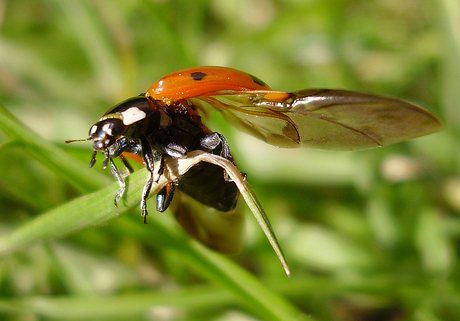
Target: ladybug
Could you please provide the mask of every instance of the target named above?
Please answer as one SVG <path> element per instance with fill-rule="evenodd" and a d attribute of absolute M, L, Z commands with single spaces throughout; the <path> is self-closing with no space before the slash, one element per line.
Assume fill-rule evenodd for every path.
<path fill-rule="evenodd" d="M 90 168 L 95 164 L 98 151 L 105 155 L 103 167 L 110 165 L 113 174 L 121 186 L 115 197 L 115 205 L 124 194 L 126 186 L 123 173 L 118 169 L 113 160 L 118 157 L 128 170 L 133 171 L 123 154 L 128 153 L 139 155 L 150 174 L 142 193 L 140 206 L 144 224 L 148 215 L 146 201 L 153 184 L 163 175 L 165 158 L 184 158 L 188 152 L 199 150 L 223 157 L 235 164 L 229 145 L 223 135 L 212 131 L 203 124 L 201 119 L 204 109 L 210 106 L 223 114 L 224 118 L 232 124 L 267 143 L 281 147 L 307 147 L 332 150 L 359 150 L 382 146 L 425 135 L 438 131 L 442 123 L 430 112 L 413 104 L 398 99 L 375 95 L 342 90 L 312 89 L 289 92 L 272 90 L 265 82 L 245 72 L 223 67 L 197 67 L 171 73 L 157 81 L 144 93 L 139 96 L 127 99 L 109 110 L 90 128 L 88 140 L 93 140 L 93 152 L 90 163 Z M 157 210 L 163 213 L 168 207 L 177 189 L 208 207 L 227 213 L 235 208 L 239 193 L 235 183 L 229 179 L 221 167 L 208 163 L 198 163 L 178 179 L 169 183 L 157 196 Z"/>

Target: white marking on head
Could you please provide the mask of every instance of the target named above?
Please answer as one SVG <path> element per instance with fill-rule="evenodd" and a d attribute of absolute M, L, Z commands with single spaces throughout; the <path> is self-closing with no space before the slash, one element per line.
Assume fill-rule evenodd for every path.
<path fill-rule="evenodd" d="M 107 124 L 104 124 L 102 128 L 103 132 L 107 133 L 110 136 L 112 136 L 112 131 L 111 124 L 109 123 L 105 123 Z"/>
<path fill-rule="evenodd" d="M 97 126 L 95 125 L 93 125 L 90 130 L 89 136 L 90 135 L 91 136 L 96 132 L 97 128 Z"/>
<path fill-rule="evenodd" d="M 126 125 L 130 125 L 136 122 L 145 118 L 146 117 L 146 113 L 138 108 L 139 107 L 131 107 L 121 113 L 123 117 L 123 124 Z"/>

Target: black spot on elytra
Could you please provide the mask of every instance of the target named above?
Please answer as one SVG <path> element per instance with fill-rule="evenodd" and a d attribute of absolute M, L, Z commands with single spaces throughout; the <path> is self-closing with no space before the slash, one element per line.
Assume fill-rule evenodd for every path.
<path fill-rule="evenodd" d="M 263 81 L 257 77 L 254 76 L 250 74 L 248 74 L 252 79 L 254 82 L 255 83 L 264 87 L 268 87 L 268 85 Z"/>
<path fill-rule="evenodd" d="M 192 76 L 193 80 L 197 81 L 201 81 L 202 79 L 206 77 L 206 74 L 202 72 L 194 72 L 192 73 L 191 74 L 191 78 Z"/>

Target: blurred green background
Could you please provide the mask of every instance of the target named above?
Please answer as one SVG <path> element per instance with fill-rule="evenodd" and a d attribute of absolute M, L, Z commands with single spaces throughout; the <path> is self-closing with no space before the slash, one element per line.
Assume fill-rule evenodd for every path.
<path fill-rule="evenodd" d="M 385 320 L 460 320 L 459 258 L 460 218 L 459 105 L 460 95 L 460 3 L 456 0 L 233 0 L 195 1 L 181 0 L 121 1 L 0 0 L 0 102 L 12 115 L 3 110 L 0 125 L 0 320 Z M 241 254 L 229 258 L 208 250 L 186 236 L 168 213 L 155 213 L 153 198 L 150 203 L 149 225 L 143 227 L 137 205 L 146 174 L 141 171 L 134 173 L 132 210 L 114 208 L 112 201 L 117 185 L 108 170 L 102 172 L 100 159 L 93 170 L 86 169 L 91 153 L 91 143 L 65 146 L 64 140 L 86 138 L 89 127 L 113 104 L 144 91 L 159 78 L 176 70 L 199 65 L 223 65 L 243 70 L 263 79 L 274 89 L 290 91 L 314 87 L 339 88 L 396 96 L 429 108 L 446 121 L 442 133 L 375 150 L 359 152 L 329 152 L 303 149 L 285 150 L 265 144 L 236 131 L 217 116 L 208 121 L 210 127 L 226 135 L 241 170 L 248 174 L 248 179 L 269 216 L 293 271 L 290 280 L 286 277 L 276 257 L 252 216 L 246 209 L 245 248 Z M 90 197 L 68 203 L 85 193 Z"/>

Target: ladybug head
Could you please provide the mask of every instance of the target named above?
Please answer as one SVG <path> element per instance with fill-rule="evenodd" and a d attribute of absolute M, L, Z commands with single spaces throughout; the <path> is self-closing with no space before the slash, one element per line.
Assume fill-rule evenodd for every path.
<path fill-rule="evenodd" d="M 125 131 L 126 127 L 122 120 L 117 118 L 107 118 L 99 121 L 90 128 L 89 135 L 89 140 L 93 140 L 93 151 L 104 151 L 114 143 Z"/>
<path fill-rule="evenodd" d="M 144 120 L 153 113 L 150 107 L 149 102 L 143 95 L 126 100 L 112 108 L 100 119 L 90 129 L 88 138 L 80 140 L 70 140 L 65 143 L 69 143 L 93 140 L 93 154 L 90 163 L 91 168 L 96 162 L 96 154 L 100 151 L 105 154 L 105 159 L 103 165 L 105 169 L 107 165 L 110 157 L 110 148 L 120 137 L 124 135 L 128 128 L 134 124 Z"/>
<path fill-rule="evenodd" d="M 96 155 L 99 150 L 105 154 L 105 158 L 103 164 L 103 168 L 106 168 L 109 158 L 109 147 L 113 145 L 118 138 L 124 133 L 126 127 L 122 120 L 118 118 L 114 117 L 115 118 L 110 117 L 108 118 L 103 118 L 91 127 L 89 133 L 89 137 L 87 140 L 93 140 L 93 154 L 89 166 L 92 168 L 96 161 Z"/>

